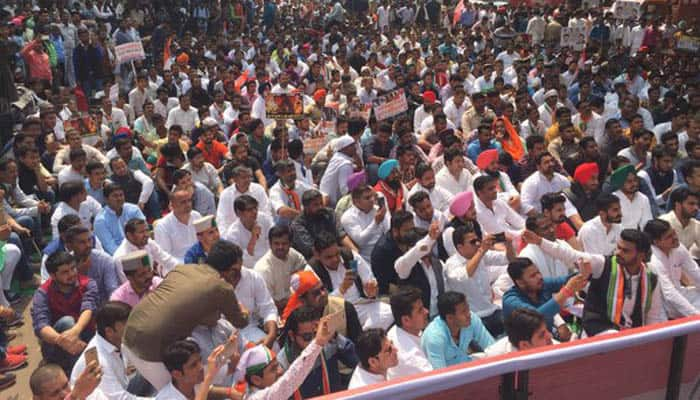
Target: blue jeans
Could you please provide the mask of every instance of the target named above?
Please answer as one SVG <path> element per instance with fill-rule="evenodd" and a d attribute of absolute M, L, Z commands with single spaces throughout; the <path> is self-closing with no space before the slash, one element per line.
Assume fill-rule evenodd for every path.
<path fill-rule="evenodd" d="M 69 374 L 80 355 L 81 354 L 72 355 L 59 346 L 47 343 L 48 342 L 41 341 L 41 349 L 44 359 L 49 363 L 55 363 L 62 367 Z M 74 327 L 76 323 L 75 319 L 71 316 L 63 316 L 56 321 L 53 325 L 53 329 L 58 333 L 62 333 Z M 80 339 L 86 343 L 91 339 L 94 334 L 94 332 L 86 328 L 80 335 Z"/>
<path fill-rule="evenodd" d="M 161 210 L 159 196 L 157 190 L 154 190 L 145 205 L 144 210 L 145 216 L 155 220 L 161 218 Z"/>

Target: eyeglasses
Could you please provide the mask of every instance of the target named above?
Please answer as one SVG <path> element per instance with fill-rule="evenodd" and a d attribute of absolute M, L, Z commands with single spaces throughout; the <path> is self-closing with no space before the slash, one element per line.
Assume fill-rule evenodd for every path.
<path fill-rule="evenodd" d="M 481 243 L 481 239 L 476 238 L 471 240 L 468 242 L 472 245 L 476 245 L 475 246 Z"/>

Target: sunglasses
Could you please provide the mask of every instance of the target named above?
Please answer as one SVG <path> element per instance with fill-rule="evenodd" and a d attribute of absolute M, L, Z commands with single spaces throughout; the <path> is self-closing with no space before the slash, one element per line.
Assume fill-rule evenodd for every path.
<path fill-rule="evenodd" d="M 297 336 L 301 337 L 305 342 L 309 342 L 313 340 L 315 336 L 315 333 L 311 332 L 307 332 L 309 333 L 298 334 Z"/>
<path fill-rule="evenodd" d="M 472 245 L 479 245 L 477 244 L 481 243 L 481 239 L 476 238 L 471 240 L 468 242 Z"/>

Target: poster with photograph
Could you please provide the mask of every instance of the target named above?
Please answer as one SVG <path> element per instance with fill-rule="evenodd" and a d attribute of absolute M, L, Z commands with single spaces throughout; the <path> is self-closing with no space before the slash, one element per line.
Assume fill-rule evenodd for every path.
<path fill-rule="evenodd" d="M 585 48 L 586 42 L 586 35 L 585 28 L 582 27 L 572 28 L 565 27 L 561 29 L 560 44 L 561 47 L 567 47 L 571 48 L 576 51 L 581 51 Z"/>
<path fill-rule="evenodd" d="M 613 6 L 613 14 L 616 19 L 623 20 L 637 19 L 639 17 L 641 6 L 641 2 L 632 0 L 617 0 Z"/>
<path fill-rule="evenodd" d="M 303 99 L 301 93 L 294 94 L 269 94 L 265 99 L 265 105 L 267 117 L 269 119 L 302 119 L 303 115 Z"/>

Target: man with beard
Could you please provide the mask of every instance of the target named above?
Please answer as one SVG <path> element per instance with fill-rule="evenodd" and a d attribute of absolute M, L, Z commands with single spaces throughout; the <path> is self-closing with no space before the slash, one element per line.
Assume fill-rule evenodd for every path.
<path fill-rule="evenodd" d="M 154 276 L 153 266 L 152 265 L 153 261 L 146 250 L 135 250 L 127 255 L 121 256 L 118 260 L 126 277 L 126 281 L 111 294 L 110 301 L 119 301 L 127 304 L 133 307 L 140 302 L 142 298 L 153 291 L 162 281 L 161 277 Z"/>
<path fill-rule="evenodd" d="M 341 297 L 333 296 L 329 296 L 328 292 L 319 278 L 313 271 L 304 270 L 298 272 L 293 275 L 290 281 L 290 292 L 292 293 L 282 314 L 281 320 L 285 321 L 289 318 L 293 311 L 302 306 L 307 306 L 312 308 L 323 316 L 334 314 L 339 312 L 341 323 L 337 330 L 338 333 L 348 338 L 355 343 L 362 332 L 362 326 L 359 321 L 356 309 L 351 302 L 345 300 Z"/>
<path fill-rule="evenodd" d="M 526 244 L 519 255 L 529 259 L 536 265 L 544 278 L 555 278 L 567 275 L 576 269 L 575 264 L 566 264 L 543 252 L 538 246 L 531 244 Z M 526 222 L 526 228 L 536 233 L 540 236 L 561 246 L 569 248 L 572 247 L 568 243 L 556 237 L 556 230 L 555 225 L 550 217 L 544 214 L 538 214 L 528 218 Z M 510 280 L 509 284 L 513 284 Z"/>
<path fill-rule="evenodd" d="M 124 266 L 120 260 L 124 257 L 136 251 L 144 250 L 149 257 L 149 264 L 150 268 L 159 272 L 159 275 L 164 276 L 178 264 L 178 260 L 161 248 L 149 235 L 147 223 L 143 220 L 135 218 L 131 218 L 126 224 L 124 228 L 125 234 L 125 239 L 114 252 L 113 256 L 117 264 L 117 272 L 122 283 L 128 279 L 125 273 Z"/>
<path fill-rule="evenodd" d="M 262 276 L 271 295 L 280 313 L 283 311 L 290 297 L 289 285 L 290 279 L 294 272 L 301 270 L 305 267 L 306 261 L 300 253 L 291 247 L 292 237 L 292 232 L 288 226 L 284 226 L 276 225 L 269 230 L 268 237 L 270 248 L 263 257 L 256 262 L 254 269 Z"/>
<path fill-rule="evenodd" d="M 628 164 L 614 171 L 610 178 L 612 189 L 619 188 L 612 193 L 620 199 L 620 203 L 622 215 L 621 225 L 622 229 L 641 229 L 653 218 L 652 214 L 650 201 L 648 197 L 639 191 L 640 185 L 640 180 L 633 165 Z"/>
<path fill-rule="evenodd" d="M 569 188 L 565 189 L 564 192 L 568 199 L 576 208 L 579 214 L 584 221 L 592 219 L 596 214 L 595 202 L 601 193 L 598 180 L 599 172 L 598 165 L 594 162 L 581 164 L 577 167 L 573 175 L 574 181 Z"/>
<path fill-rule="evenodd" d="M 297 250 L 308 260 L 313 256 L 313 244 L 318 236 L 324 233 L 332 234 L 340 244 L 350 249 L 356 250 L 356 247 L 349 238 L 340 224 L 338 224 L 333 210 L 323 206 L 323 197 L 320 191 L 313 189 L 303 193 L 301 200 L 303 211 L 300 215 L 293 220 L 290 226 L 293 233 L 293 247 Z"/>
<path fill-rule="evenodd" d="M 673 168 L 674 162 L 674 155 L 668 148 L 663 145 L 658 145 L 652 151 L 652 166 L 638 172 L 638 176 L 646 182 L 648 187 L 651 189 L 652 195 L 661 209 L 664 209 L 668 198 L 675 185 L 679 180 L 676 170 Z"/>
<path fill-rule="evenodd" d="M 407 197 L 411 198 L 415 194 L 422 191 L 427 193 L 434 208 L 442 212 L 446 212 L 451 201 L 454 196 L 448 191 L 443 188 L 436 185 L 435 172 L 428 164 L 421 163 L 416 166 L 416 174 L 417 182 L 409 192 Z M 409 209 L 412 209 L 412 205 Z"/>
<path fill-rule="evenodd" d="M 98 306 L 107 301 L 112 293 L 119 285 L 119 281 L 116 263 L 110 255 L 101 250 L 93 249 L 93 238 L 89 229 L 79 225 L 70 228 L 66 233 L 66 249 L 72 253 L 76 260 L 76 265 L 79 273 L 88 277 L 96 282 L 98 290 L 98 298 L 95 300 Z"/>
<path fill-rule="evenodd" d="M 378 181 L 373 188 L 376 192 L 381 193 L 384 197 L 388 211 L 392 213 L 403 210 L 405 206 L 405 201 L 406 191 L 401 179 L 401 169 L 398 161 L 394 159 L 390 159 L 383 162 L 378 169 Z"/>
<path fill-rule="evenodd" d="M 622 217 L 619 198 L 611 194 L 602 194 L 596 201 L 596 206 L 598 210 L 598 216 L 584 223 L 579 231 L 578 238 L 582 245 L 585 252 L 587 253 L 603 255 L 611 255 L 615 250 L 622 229 L 621 225 Z"/>
<path fill-rule="evenodd" d="M 586 278 L 591 278 L 583 310 L 583 327 L 585 332 L 589 336 L 662 322 L 666 320 L 657 276 L 645 264 L 650 248 L 650 242 L 647 236 L 640 231 L 627 229 L 621 232 L 614 255 L 605 256 L 589 254 L 566 248 L 543 238 L 530 231 L 525 231 L 523 238 L 526 242 L 538 245 L 546 253 L 567 263 L 579 262 L 579 265 L 589 265 Z"/>
<path fill-rule="evenodd" d="M 563 339 L 570 337 L 570 333 L 564 321 L 555 317 L 573 296 L 585 287 L 591 274 L 589 264 L 582 264 L 579 273 L 573 276 L 567 275 L 545 278 L 538 267 L 529 258 L 519 257 L 509 263 L 508 268 L 508 274 L 515 285 L 503 295 L 503 314 L 506 319 L 516 310 L 522 308 L 534 309 L 544 316 L 548 330 L 557 333 L 558 338 Z"/>
<path fill-rule="evenodd" d="M 695 218 L 698 212 L 698 207 L 700 200 L 700 194 L 692 191 L 688 188 L 682 188 L 675 191 L 670 199 L 672 207 L 671 211 L 661 216 L 660 218 L 670 223 L 678 235 L 681 243 L 687 248 L 693 252 L 695 258 L 697 258 L 697 247 L 700 246 L 700 222 Z"/>
<path fill-rule="evenodd" d="M 438 240 L 438 256 L 444 263 L 451 255 L 455 254 L 456 250 L 452 236 L 454 230 L 461 226 L 465 226 L 471 224 L 477 237 L 481 240 L 482 236 L 481 227 L 476 218 L 476 210 L 474 202 L 474 193 L 471 191 L 464 191 L 454 197 L 450 205 L 449 212 L 453 217 L 444 227 L 441 235 Z"/>
<path fill-rule="evenodd" d="M 564 241 L 570 245 L 573 249 L 581 250 L 581 246 L 576 237 L 576 232 L 567 220 L 565 213 L 565 209 L 566 197 L 560 193 L 548 193 L 541 197 L 542 214 L 550 219 L 554 226 L 555 230 L 555 237 Z"/>
<path fill-rule="evenodd" d="M 391 229 L 379 238 L 371 253 L 371 266 L 378 283 L 379 291 L 380 296 L 389 294 L 395 291 L 396 287 L 399 283 L 399 278 L 393 266 L 395 262 L 403 253 L 398 244 L 407 233 L 414 228 L 414 217 L 410 212 L 399 210 L 391 216 Z"/>
<path fill-rule="evenodd" d="M 287 159 L 279 160 L 275 165 L 275 169 L 278 180 L 270 189 L 269 196 L 276 225 L 281 225 L 288 226 L 294 218 L 298 217 L 302 211 L 301 196 L 308 190 L 313 188 L 302 180 L 297 179 L 295 165 L 291 160 Z"/>
<path fill-rule="evenodd" d="M 498 168 L 498 161 L 499 155 L 497 150 L 493 149 L 482 152 L 477 159 L 477 165 L 481 171 L 480 175 L 487 175 L 497 178 L 498 182 L 497 188 L 498 190 L 498 198 L 507 202 L 514 210 L 519 211 L 520 205 L 520 197 L 519 193 L 513 184 L 508 174 L 501 172 Z"/>
<path fill-rule="evenodd" d="M 700 269 L 686 248 L 680 244 L 677 233 L 666 220 L 655 219 L 646 224 L 644 231 L 652 241 L 652 255 L 649 266 L 660 278 L 661 291 L 664 299 L 664 307 L 668 314 L 669 318 L 680 318 L 700 314 Z M 684 275 L 694 285 L 685 285 L 681 282 Z"/>

